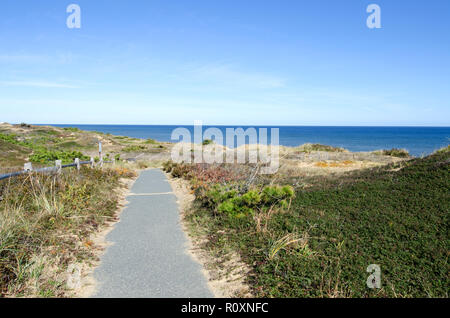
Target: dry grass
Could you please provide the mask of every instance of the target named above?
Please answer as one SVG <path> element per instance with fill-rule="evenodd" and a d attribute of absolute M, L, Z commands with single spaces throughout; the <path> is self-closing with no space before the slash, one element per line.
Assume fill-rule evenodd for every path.
<path fill-rule="evenodd" d="M 66 284 L 67 278 L 67 269 L 70 264 L 90 262 L 94 256 L 92 243 L 89 239 L 90 234 L 97 231 L 107 221 L 113 220 L 117 209 L 118 199 L 117 191 L 120 187 L 120 178 L 129 178 L 135 175 L 133 171 L 120 168 L 89 169 L 84 167 L 78 174 L 75 170 L 66 170 L 60 175 L 44 175 L 32 174 L 0 182 L 0 294 L 9 297 L 58 297 L 70 295 Z"/>

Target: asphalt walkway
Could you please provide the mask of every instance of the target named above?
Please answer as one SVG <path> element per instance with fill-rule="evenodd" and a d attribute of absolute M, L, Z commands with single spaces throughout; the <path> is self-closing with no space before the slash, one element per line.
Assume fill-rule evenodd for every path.
<path fill-rule="evenodd" d="M 94 277 L 97 282 L 97 290 L 93 297 L 187 297 L 191 298 L 214 297 L 207 286 L 206 279 L 201 271 L 201 266 L 186 253 L 186 238 L 180 226 L 178 207 L 175 196 L 163 172 L 157 169 L 143 171 L 135 182 L 127 199 L 129 203 L 121 214 L 120 221 L 106 237 L 107 241 L 113 243 L 102 257 L 100 265 L 94 272 Z"/>

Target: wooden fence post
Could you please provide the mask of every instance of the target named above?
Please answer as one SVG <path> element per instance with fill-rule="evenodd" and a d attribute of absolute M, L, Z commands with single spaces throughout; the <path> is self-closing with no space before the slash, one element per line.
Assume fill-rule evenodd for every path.
<path fill-rule="evenodd" d="M 103 159 L 102 148 L 102 144 L 100 140 L 99 142 L 99 159 L 100 167 L 103 167 Z"/>
<path fill-rule="evenodd" d="M 90 163 L 91 168 L 94 168 L 95 164 L 95 161 L 93 157 L 92 158 L 91 156 L 90 161 L 91 165 Z"/>
<path fill-rule="evenodd" d="M 25 163 L 24 166 L 24 171 L 30 172 L 33 171 L 32 163 Z"/>
<path fill-rule="evenodd" d="M 55 162 L 55 166 L 58 174 L 60 174 L 62 169 L 62 161 L 60 160 L 56 160 Z"/>
<path fill-rule="evenodd" d="M 80 171 L 81 166 L 80 163 L 80 159 L 79 158 L 75 158 L 75 161 L 74 162 L 76 165 L 77 170 Z"/>

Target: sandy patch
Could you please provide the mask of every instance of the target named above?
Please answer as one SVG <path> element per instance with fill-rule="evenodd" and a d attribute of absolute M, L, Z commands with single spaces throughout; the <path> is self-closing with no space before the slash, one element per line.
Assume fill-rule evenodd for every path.
<path fill-rule="evenodd" d="M 208 281 L 208 285 L 214 296 L 220 298 L 243 297 L 252 297 L 249 286 L 245 282 L 245 277 L 250 271 L 247 265 L 241 261 L 240 257 L 235 253 L 231 253 L 227 255 L 226 260 L 216 258 L 202 248 L 202 244 L 206 241 L 205 237 L 199 237 L 190 233 L 185 217 L 189 210 L 195 198 L 190 189 L 189 182 L 182 179 L 174 178 L 169 174 L 165 173 L 178 201 L 180 213 L 180 222 L 188 240 L 187 249 L 187 253 L 196 261 L 202 265 L 202 271 Z"/>

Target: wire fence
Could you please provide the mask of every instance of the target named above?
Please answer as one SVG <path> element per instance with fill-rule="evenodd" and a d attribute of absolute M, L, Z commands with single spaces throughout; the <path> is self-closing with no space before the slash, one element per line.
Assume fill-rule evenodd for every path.
<path fill-rule="evenodd" d="M 0 180 L 2 180 L 20 176 L 31 172 L 42 173 L 60 173 L 62 169 L 72 167 L 76 167 L 79 171 L 82 165 L 90 165 L 92 168 L 98 165 L 102 167 L 104 163 L 114 163 L 114 161 L 104 161 L 102 154 L 102 146 L 100 141 L 99 144 L 99 160 L 97 163 L 92 156 L 89 161 L 82 161 L 78 158 L 74 159 L 74 163 L 68 164 L 63 165 L 61 160 L 55 160 L 55 166 L 38 168 L 34 169 L 31 163 L 24 163 L 24 170 L 20 171 L 3 174 L 0 174 Z"/>
<path fill-rule="evenodd" d="M 48 173 L 48 174 L 61 172 L 61 170 L 65 168 L 76 167 L 79 171 L 82 165 L 91 165 L 89 166 L 94 167 L 97 165 L 101 166 L 105 163 L 114 163 L 114 161 L 101 161 L 97 163 L 95 161 L 92 157 L 90 161 L 81 161 L 77 158 L 74 163 L 68 164 L 62 164 L 60 160 L 55 161 L 55 166 L 38 168 L 34 169 L 31 163 L 26 163 L 24 166 L 24 170 L 5 174 L 0 174 L 0 180 L 2 180 L 20 176 L 31 172 L 42 173 Z"/>

